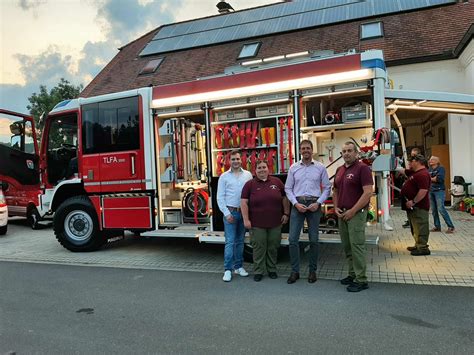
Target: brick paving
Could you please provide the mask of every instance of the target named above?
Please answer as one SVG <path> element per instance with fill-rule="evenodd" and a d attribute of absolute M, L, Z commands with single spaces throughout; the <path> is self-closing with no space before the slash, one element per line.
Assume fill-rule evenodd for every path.
<path fill-rule="evenodd" d="M 30 230 L 22 221 L 14 221 L 10 226 L 7 235 L 0 237 L 0 260 L 25 262 L 71 264 L 75 265 L 151 269 L 216 273 L 221 275 L 223 263 L 223 245 L 201 244 L 196 240 L 169 238 L 137 238 L 129 235 L 125 239 L 110 244 L 100 251 L 89 253 L 72 253 L 63 248 L 55 239 L 51 228 L 35 231 Z M 450 211 L 456 227 L 456 233 L 447 235 L 443 232 L 431 233 L 429 242 L 432 255 L 413 257 L 405 248 L 414 243 L 409 229 L 402 228 L 405 218 L 404 212 L 394 208 L 392 214 L 394 225 L 394 231 L 383 231 L 380 226 L 367 227 L 367 234 L 380 237 L 378 245 L 367 245 L 368 277 L 370 282 L 379 282 L 474 287 L 474 217 L 466 213 Z M 340 244 L 321 244 L 318 271 L 318 276 L 323 279 L 339 279 L 347 276 L 347 267 Z M 283 280 L 291 272 L 288 254 L 285 250 L 279 259 L 278 272 Z M 302 277 L 307 269 L 307 258 L 302 256 Z M 245 268 L 252 270 L 251 264 L 246 263 Z"/>

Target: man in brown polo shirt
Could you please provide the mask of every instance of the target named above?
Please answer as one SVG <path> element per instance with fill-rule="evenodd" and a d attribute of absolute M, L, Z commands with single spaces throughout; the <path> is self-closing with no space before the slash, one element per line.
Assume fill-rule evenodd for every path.
<path fill-rule="evenodd" d="M 424 156 L 420 155 L 412 156 L 410 165 L 412 172 L 407 180 L 402 187 L 401 191 L 402 201 L 402 209 L 406 210 L 410 222 L 412 234 L 415 240 L 415 246 L 411 246 L 407 248 L 413 256 L 430 255 L 430 251 L 428 247 L 429 231 L 429 210 L 430 206 L 428 193 L 431 185 L 431 177 L 426 167 L 426 160 Z"/>
<path fill-rule="evenodd" d="M 346 142 L 342 148 L 342 155 L 345 163 L 337 169 L 334 182 L 333 197 L 335 212 L 339 218 L 338 223 L 341 240 L 343 247 L 349 266 L 349 275 L 340 281 L 342 285 L 347 285 L 347 291 L 352 292 L 359 292 L 369 287 L 367 282 L 366 271 L 365 226 L 367 218 L 368 206 L 373 189 L 373 179 L 371 169 L 366 165 L 358 160 L 358 151 L 356 145 L 352 142 Z"/>

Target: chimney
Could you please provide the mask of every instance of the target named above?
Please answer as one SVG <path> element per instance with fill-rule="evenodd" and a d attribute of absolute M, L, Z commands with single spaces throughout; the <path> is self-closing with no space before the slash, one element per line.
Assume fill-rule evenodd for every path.
<path fill-rule="evenodd" d="M 220 2 L 215 6 L 218 8 L 218 12 L 221 14 L 226 14 L 235 11 L 229 3 L 228 3 L 224 0 L 220 0 Z"/>

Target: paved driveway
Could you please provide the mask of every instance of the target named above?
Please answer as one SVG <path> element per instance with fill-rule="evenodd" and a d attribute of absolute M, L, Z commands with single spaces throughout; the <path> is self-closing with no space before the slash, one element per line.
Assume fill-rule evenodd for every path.
<path fill-rule="evenodd" d="M 0 237 L 0 260 L 45 263 L 52 263 L 131 268 L 204 272 L 217 274 L 211 277 L 219 277 L 223 270 L 223 245 L 201 244 L 194 239 L 138 238 L 129 235 L 124 239 L 110 244 L 100 251 L 89 253 L 72 253 L 62 247 L 55 239 L 52 228 L 35 231 L 31 230 L 24 221 L 19 220 L 10 222 L 8 235 Z M 384 231 L 379 227 L 368 227 L 368 234 L 380 236 L 379 245 L 368 245 L 368 281 L 379 282 L 437 285 L 467 286 L 474 288 L 474 218 L 466 213 L 450 212 L 456 226 L 456 234 L 432 233 L 429 242 L 432 252 L 430 256 L 413 257 L 405 250 L 406 246 L 414 244 L 409 229 L 401 228 L 406 215 L 396 208 L 392 212 L 395 228 L 393 232 Z M 340 244 L 321 244 L 318 273 L 319 277 L 325 279 L 339 279 L 347 275 L 347 269 Z M 290 272 L 288 252 L 284 248 L 279 259 L 278 273 L 282 276 L 287 276 Z M 307 270 L 307 259 L 303 256 L 302 265 L 303 275 Z M 251 264 L 246 264 L 246 268 L 252 270 Z"/>

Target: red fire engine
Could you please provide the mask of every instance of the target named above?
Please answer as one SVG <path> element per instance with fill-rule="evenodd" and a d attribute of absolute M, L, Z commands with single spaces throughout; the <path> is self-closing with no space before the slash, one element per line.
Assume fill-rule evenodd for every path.
<path fill-rule="evenodd" d="M 181 237 L 195 237 L 204 242 L 223 242 L 223 222 L 215 200 L 218 176 L 229 167 L 228 154 L 233 149 L 241 149 L 245 169 L 254 170 L 256 159 L 266 159 L 275 175 L 285 180 L 289 166 L 298 159 L 299 141 L 304 138 L 314 142 L 316 158 L 326 165 L 331 176 L 342 162 L 339 151 L 343 142 L 350 140 L 361 146 L 370 145 L 374 131 L 386 126 L 384 93 L 386 74 L 381 51 L 370 51 L 361 54 L 349 53 L 325 57 L 312 56 L 308 53 L 289 55 L 279 62 L 243 63 L 239 70 L 226 75 L 170 85 L 144 88 L 95 97 L 62 101 L 48 115 L 43 133 L 39 161 L 24 159 L 40 172 L 38 180 L 32 181 L 32 203 L 40 216 L 54 214 L 54 232 L 59 242 L 70 251 L 89 251 L 98 249 L 110 238 L 128 230 L 148 236 Z M 385 175 L 378 176 L 378 209 L 388 211 L 388 186 Z M 28 117 L 21 117 L 24 123 L 12 125 L 25 136 Z M 390 170 L 387 159 L 375 171 Z M 327 217 L 328 227 L 334 228 L 334 219 Z M 380 142 L 370 150 L 379 150 L 384 142 Z M 12 180 L 7 180 L 12 189 L 17 188 Z"/>

